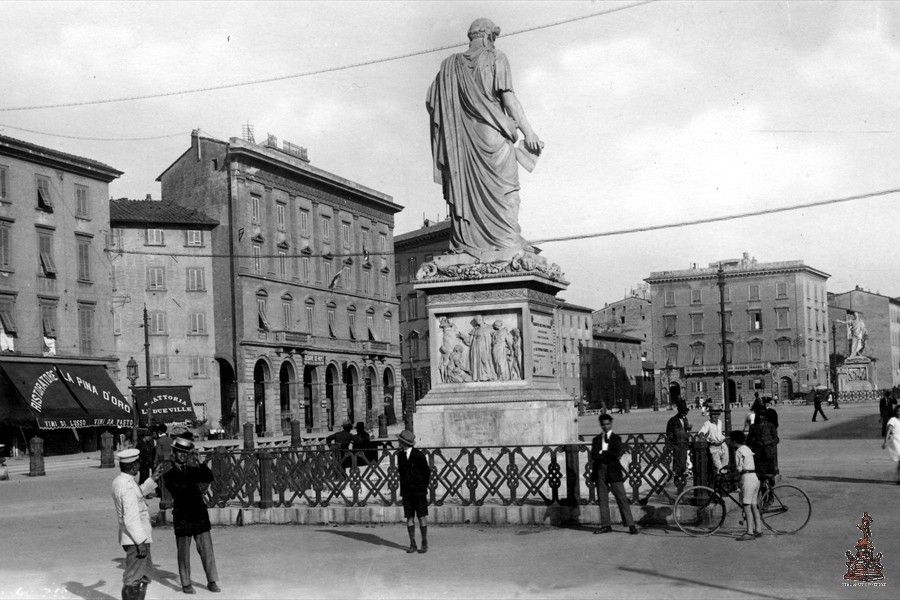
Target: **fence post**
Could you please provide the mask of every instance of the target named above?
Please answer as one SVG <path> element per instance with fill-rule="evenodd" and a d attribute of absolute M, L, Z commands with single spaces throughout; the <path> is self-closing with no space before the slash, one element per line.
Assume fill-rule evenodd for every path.
<path fill-rule="evenodd" d="M 381 438 L 385 438 L 388 436 L 387 419 L 387 415 L 383 414 L 378 414 L 378 436 Z"/>
<path fill-rule="evenodd" d="M 30 444 L 31 455 L 30 458 L 30 468 L 29 475 L 30 477 L 46 475 L 44 463 L 43 448 L 44 440 L 41 438 L 36 436 L 31 439 Z"/>
<path fill-rule="evenodd" d="M 260 500 L 258 504 L 259 508 L 265 509 L 270 508 L 274 505 L 273 498 L 273 459 L 271 454 L 265 450 L 260 450 L 257 454 L 259 462 L 259 470 Z"/>
<path fill-rule="evenodd" d="M 105 431 L 100 437 L 101 441 L 100 468 L 111 468 L 115 467 L 115 464 L 113 448 L 113 442 L 114 436 L 109 431 Z"/>
<path fill-rule="evenodd" d="M 252 423 L 247 422 L 243 424 L 243 446 L 244 450 L 253 450 L 255 445 L 255 436 L 254 427 Z"/>
<path fill-rule="evenodd" d="M 569 444 L 565 446 L 566 466 L 566 482 L 567 496 L 565 503 L 571 506 L 576 506 L 580 504 L 581 492 L 581 485 L 579 457 L 580 453 L 580 444 Z"/>
<path fill-rule="evenodd" d="M 301 426 L 300 422 L 296 420 L 291 420 L 291 446 L 296 448 L 302 446 Z"/>
<path fill-rule="evenodd" d="M 212 500 L 218 506 L 224 506 L 229 498 L 227 492 L 228 486 L 225 485 L 225 470 L 227 450 L 221 446 L 217 446 L 214 450 L 210 458 L 210 469 L 213 474 L 213 489 Z"/>
<path fill-rule="evenodd" d="M 711 486 L 713 479 L 710 475 L 710 469 L 711 461 L 708 450 L 708 445 L 705 439 L 698 437 L 693 441 L 691 448 L 691 454 L 693 465 L 693 485 Z"/>

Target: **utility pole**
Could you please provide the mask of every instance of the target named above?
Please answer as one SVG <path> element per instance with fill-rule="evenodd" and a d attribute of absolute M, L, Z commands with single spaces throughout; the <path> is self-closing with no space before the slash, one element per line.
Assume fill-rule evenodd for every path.
<path fill-rule="evenodd" d="M 722 370 L 723 384 L 724 412 L 725 417 L 724 426 L 726 432 L 730 432 L 732 427 L 730 401 L 728 391 L 728 363 L 727 350 L 726 327 L 725 300 L 725 276 L 723 268 L 720 262 L 717 275 L 720 298 L 721 343 L 722 349 Z"/>
<path fill-rule="evenodd" d="M 831 356 L 831 364 L 830 381 L 833 391 L 833 400 L 835 409 L 839 409 L 837 378 L 837 369 L 836 336 L 836 324 L 833 320 L 832 325 L 832 338 L 831 345 L 832 349 Z"/>
<path fill-rule="evenodd" d="M 144 304 L 143 312 L 144 345 L 145 355 L 146 399 L 148 414 L 148 428 L 152 430 L 152 413 L 151 382 L 151 376 L 149 344 L 149 319 L 146 304 Z"/>

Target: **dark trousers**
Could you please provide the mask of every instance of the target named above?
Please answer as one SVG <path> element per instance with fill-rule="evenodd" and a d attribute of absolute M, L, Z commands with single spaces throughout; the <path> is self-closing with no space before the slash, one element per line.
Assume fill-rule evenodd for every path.
<path fill-rule="evenodd" d="M 816 403 L 814 413 L 811 421 L 815 422 L 816 420 L 817 415 L 821 414 L 824 420 L 828 420 L 826 416 L 822 410 L 821 404 Z"/>
<path fill-rule="evenodd" d="M 152 562 L 149 544 L 146 556 L 142 558 L 138 558 L 137 545 L 126 545 L 122 547 L 126 553 L 125 563 L 123 575 L 123 585 L 132 585 L 140 581 L 144 581 L 149 582 L 152 569 Z"/>
<path fill-rule="evenodd" d="M 218 577 L 210 531 L 192 536 L 195 541 L 208 582 L 218 582 Z M 183 587 L 191 585 L 191 573 L 190 560 L 191 536 L 176 536 L 177 552 L 177 559 L 181 583 Z"/>
<path fill-rule="evenodd" d="M 624 482 L 616 482 L 606 483 L 603 479 L 599 479 L 597 483 L 597 489 L 600 512 L 601 526 L 605 527 L 611 524 L 608 496 L 611 491 L 617 503 L 622 519 L 623 523 L 629 527 L 634 526 L 634 521 L 624 486 Z"/>

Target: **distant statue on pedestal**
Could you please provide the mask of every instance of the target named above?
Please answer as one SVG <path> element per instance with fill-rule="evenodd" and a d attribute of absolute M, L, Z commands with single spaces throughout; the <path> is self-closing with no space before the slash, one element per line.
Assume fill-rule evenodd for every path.
<path fill-rule="evenodd" d="M 866 326 L 858 313 L 848 311 L 848 320 L 835 320 L 836 322 L 844 324 L 847 329 L 847 338 L 851 344 L 851 352 L 847 359 L 862 358 L 862 351 L 865 350 L 868 337 Z"/>

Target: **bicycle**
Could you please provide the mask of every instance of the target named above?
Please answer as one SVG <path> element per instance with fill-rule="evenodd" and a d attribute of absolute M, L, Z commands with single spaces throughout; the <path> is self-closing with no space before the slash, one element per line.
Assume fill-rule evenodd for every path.
<path fill-rule="evenodd" d="M 716 478 L 715 489 L 705 486 L 693 486 L 686 489 L 676 498 L 673 510 L 673 517 L 679 529 L 688 535 L 698 537 L 709 536 L 720 529 L 726 518 L 727 510 L 724 497 L 728 498 L 743 511 L 740 499 L 740 490 L 737 484 L 737 475 L 726 466 Z M 811 518 L 811 503 L 808 496 L 798 487 L 788 484 L 772 485 L 770 481 L 760 487 L 758 503 L 763 524 L 771 531 L 778 534 L 793 534 L 804 528 Z"/>

